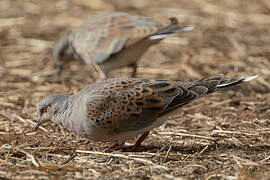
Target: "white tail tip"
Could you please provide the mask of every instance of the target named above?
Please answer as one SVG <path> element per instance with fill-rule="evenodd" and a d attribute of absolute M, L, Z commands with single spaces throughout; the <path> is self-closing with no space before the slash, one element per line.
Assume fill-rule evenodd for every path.
<path fill-rule="evenodd" d="M 195 29 L 195 26 L 187 26 L 183 27 L 184 28 L 180 31 L 190 31 Z"/>
<path fill-rule="evenodd" d="M 258 77 L 258 75 L 253 75 L 255 76 L 251 76 L 244 79 L 243 82 L 251 81 L 252 80 Z"/>
<path fill-rule="evenodd" d="M 159 35 L 156 35 L 149 37 L 149 40 L 153 40 L 162 39 L 168 36 L 168 34 L 163 34 Z"/>
<path fill-rule="evenodd" d="M 193 26 L 181 26 L 183 27 L 178 27 L 180 28 L 175 31 L 173 31 L 170 33 L 160 34 L 151 36 L 150 38 L 149 36 L 149 40 L 154 40 L 166 38 L 169 34 L 177 32 L 186 31 L 190 31 L 195 29 L 195 27 Z"/>

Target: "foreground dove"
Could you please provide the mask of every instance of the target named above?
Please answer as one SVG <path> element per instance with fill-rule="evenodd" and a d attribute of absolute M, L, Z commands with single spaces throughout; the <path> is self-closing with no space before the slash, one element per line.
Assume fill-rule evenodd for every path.
<path fill-rule="evenodd" d="M 63 61 L 73 59 L 80 59 L 89 66 L 93 65 L 95 69 L 103 79 L 110 70 L 129 66 L 133 67 L 133 77 L 136 74 L 137 62 L 140 58 L 147 50 L 151 46 L 159 42 L 170 34 L 178 32 L 192 30 L 193 26 L 179 26 L 176 18 L 170 18 L 171 22 L 170 24 L 163 24 L 154 21 L 148 18 L 129 14 L 121 12 L 114 12 L 112 13 L 103 13 L 90 19 L 80 26 L 73 29 L 71 33 L 61 39 L 55 49 L 53 54 L 58 64 L 58 69 L 60 73 L 62 71 Z"/>
<path fill-rule="evenodd" d="M 255 76 L 239 79 L 224 79 L 222 74 L 191 82 L 180 82 L 165 80 L 159 80 L 132 78 L 127 78 L 109 79 L 92 84 L 83 89 L 76 94 L 71 96 L 63 95 L 53 95 L 43 98 L 37 106 L 38 118 L 35 128 L 36 131 L 44 121 L 50 121 L 61 124 L 69 130 L 83 137 L 98 141 L 109 141 L 117 143 L 106 149 L 107 152 L 119 149 L 136 150 L 152 129 L 161 125 L 168 119 L 168 116 L 184 105 L 204 95 L 219 89 L 239 84 L 257 78 Z M 128 148 L 124 146 L 126 140 L 133 138 L 141 134 L 141 135 L 134 145 Z"/>

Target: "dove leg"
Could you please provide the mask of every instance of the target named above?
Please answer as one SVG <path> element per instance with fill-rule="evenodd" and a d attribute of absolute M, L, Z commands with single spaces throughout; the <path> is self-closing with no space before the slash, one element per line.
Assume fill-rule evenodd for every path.
<path fill-rule="evenodd" d="M 144 132 L 138 139 L 134 145 L 134 147 L 135 149 L 139 147 L 143 141 L 147 138 L 150 133 L 150 131 L 146 131 L 148 132 Z"/>
<path fill-rule="evenodd" d="M 102 79 L 106 79 L 106 75 L 99 65 L 95 62 L 92 62 L 92 65 L 97 73 L 98 73 L 101 78 Z"/>
<path fill-rule="evenodd" d="M 63 62 L 61 60 L 57 59 L 57 66 L 56 64 L 57 68 L 57 74 L 60 75 L 63 69 Z"/>
<path fill-rule="evenodd" d="M 106 79 L 106 75 L 100 66 L 101 65 L 99 65 L 94 61 L 89 60 L 91 59 L 85 58 L 80 57 L 81 60 L 82 58 L 83 62 L 84 62 L 89 66 L 92 68 L 94 68 L 94 70 L 98 73 L 101 78 L 102 79 Z"/>
<path fill-rule="evenodd" d="M 151 132 L 147 131 L 140 135 L 140 136 L 137 140 L 134 145 L 128 146 L 124 146 L 125 142 L 118 142 L 111 146 L 103 150 L 103 151 L 107 153 L 110 152 L 121 149 L 124 151 L 135 151 L 140 147 L 142 142 L 147 138 L 150 133 Z"/>
<path fill-rule="evenodd" d="M 125 151 L 135 151 L 140 147 L 142 142 L 147 138 L 150 133 L 150 131 L 146 131 L 148 132 L 145 132 L 141 135 L 140 136 L 137 140 L 134 145 L 130 146 L 122 147 L 122 150 Z"/>

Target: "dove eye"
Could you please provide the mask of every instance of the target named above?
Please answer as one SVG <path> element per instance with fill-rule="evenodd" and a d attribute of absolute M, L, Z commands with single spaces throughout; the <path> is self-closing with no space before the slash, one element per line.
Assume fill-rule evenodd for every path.
<path fill-rule="evenodd" d="M 47 108 L 46 107 L 42 107 L 40 110 L 40 113 L 41 115 L 47 111 Z"/>
<path fill-rule="evenodd" d="M 40 109 L 40 113 L 41 115 L 47 112 L 50 105 L 43 107 Z"/>

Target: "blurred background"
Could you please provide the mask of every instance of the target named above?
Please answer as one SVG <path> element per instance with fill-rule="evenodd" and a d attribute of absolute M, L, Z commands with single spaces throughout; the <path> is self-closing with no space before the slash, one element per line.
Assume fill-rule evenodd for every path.
<path fill-rule="evenodd" d="M 93 176 L 101 178 L 133 177 L 142 178 L 165 178 L 182 177 L 205 178 L 220 174 L 221 179 L 229 177 L 237 178 L 241 177 L 262 178 L 269 177 L 270 133 L 270 0 L 264 0 L 135 0 L 131 1 L 121 0 L 23 0 L 0 0 L 0 7 L 0 158 L 0 177 L 31 178 L 42 176 L 48 178 L 62 176 L 73 178 L 89 178 Z M 95 81 L 96 75 L 91 69 L 79 61 L 73 61 L 65 65 L 63 74 L 58 77 L 55 73 L 56 62 L 52 56 L 52 51 L 59 38 L 69 33 L 72 28 L 79 25 L 96 14 L 103 11 L 121 11 L 146 16 L 161 22 L 168 22 L 168 18 L 175 17 L 179 20 L 180 24 L 197 26 L 195 30 L 170 36 L 157 45 L 150 48 L 139 62 L 138 77 L 161 78 L 185 81 L 197 79 L 206 76 L 222 73 L 228 76 L 244 76 L 259 75 L 260 77 L 253 81 L 225 92 L 216 93 L 186 106 L 180 114 L 174 117 L 166 124 L 154 131 L 152 135 L 146 142 L 146 154 L 136 154 L 156 164 L 166 166 L 167 170 L 161 170 L 130 160 L 116 159 L 104 167 L 109 157 L 99 156 L 81 155 L 68 164 L 60 166 L 59 162 L 68 156 L 74 148 L 101 151 L 106 144 L 88 141 L 69 133 L 59 126 L 51 124 L 46 126 L 38 132 L 33 132 L 33 127 L 36 120 L 35 106 L 42 97 L 54 93 L 73 94 L 88 84 Z M 215 137 L 218 144 L 210 140 L 173 135 L 173 132 L 202 135 L 210 138 Z M 130 76 L 131 69 L 126 68 L 110 72 L 110 77 Z"/>

